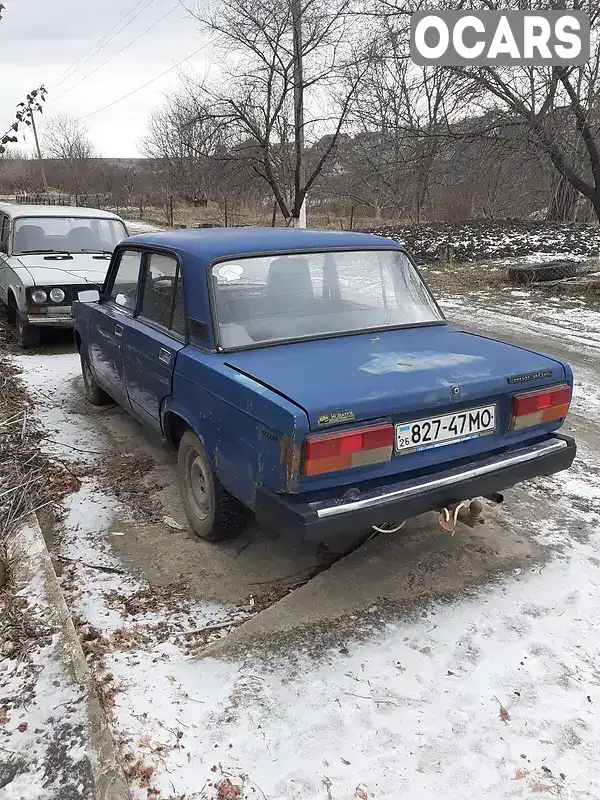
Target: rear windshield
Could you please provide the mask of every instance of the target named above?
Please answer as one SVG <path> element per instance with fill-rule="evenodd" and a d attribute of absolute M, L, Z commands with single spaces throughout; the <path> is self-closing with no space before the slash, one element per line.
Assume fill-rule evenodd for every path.
<path fill-rule="evenodd" d="M 443 318 L 412 264 L 403 252 L 396 250 L 312 253 L 248 258 L 216 264 L 212 272 L 220 345 L 226 349 L 278 341 L 308 338 L 401 326 L 440 322 Z"/>
<path fill-rule="evenodd" d="M 18 255 L 30 253 L 61 252 L 75 253 L 90 252 L 111 252 L 128 235 L 124 225 L 120 220 L 77 217 L 51 217 L 20 218 L 15 220 L 13 238 L 13 254 Z"/>

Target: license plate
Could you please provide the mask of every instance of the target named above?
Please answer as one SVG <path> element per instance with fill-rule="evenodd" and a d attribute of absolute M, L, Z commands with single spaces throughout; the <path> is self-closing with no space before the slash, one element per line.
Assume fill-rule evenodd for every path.
<path fill-rule="evenodd" d="M 494 433 L 496 422 L 495 417 L 496 405 L 487 406 L 420 420 L 395 424 L 396 454 L 407 454 L 450 444 Z"/>

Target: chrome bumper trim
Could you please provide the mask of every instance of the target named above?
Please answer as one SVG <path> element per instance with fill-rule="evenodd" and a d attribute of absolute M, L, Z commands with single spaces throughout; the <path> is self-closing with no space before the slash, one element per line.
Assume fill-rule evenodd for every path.
<path fill-rule="evenodd" d="M 47 327 L 72 327 L 73 323 L 73 319 L 71 316 L 47 315 L 27 315 L 28 323 L 34 326 Z"/>
<path fill-rule="evenodd" d="M 308 504 L 316 511 L 318 518 L 323 518 L 381 506 L 431 490 L 442 488 L 456 482 L 475 478 L 548 455 L 568 447 L 568 443 L 560 438 L 549 443 L 547 442 L 523 448 L 513 453 L 488 458 L 474 467 L 450 469 L 430 479 L 420 478 L 407 481 L 397 488 L 381 492 L 381 490 L 363 494 L 360 499 L 333 504 L 329 501 L 320 501 Z"/>

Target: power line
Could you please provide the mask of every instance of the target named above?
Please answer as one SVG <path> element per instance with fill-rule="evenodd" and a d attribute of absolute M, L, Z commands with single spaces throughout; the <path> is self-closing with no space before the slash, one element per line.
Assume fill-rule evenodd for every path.
<path fill-rule="evenodd" d="M 207 44 L 203 46 L 169 68 L 159 75 L 116 100 L 82 117 L 82 119 L 86 119 L 107 109 L 119 103 L 128 98 L 152 84 L 193 57 L 206 48 Z"/>
<path fill-rule="evenodd" d="M 139 0 L 114 26 L 85 53 L 57 78 L 57 82 L 59 85 L 64 82 L 93 58 L 99 52 L 103 49 L 150 6 L 156 0 L 150 0 L 124 25 L 118 30 L 103 44 L 97 48 L 97 46 L 139 6 L 145 1 Z M 89 53 L 91 53 L 86 59 L 85 56 Z M 71 75 L 67 75 L 70 71 Z M 85 60 L 81 61 L 82 57 Z"/>
<path fill-rule="evenodd" d="M 179 0 L 175 6 L 141 33 L 129 42 L 122 48 L 77 81 L 75 83 L 52 98 L 49 102 L 53 102 L 72 90 L 90 77 L 111 61 L 130 47 L 137 41 L 145 35 L 176 10 L 180 5 Z"/>
<path fill-rule="evenodd" d="M 73 63 L 56 78 L 56 82 L 60 83 L 64 82 L 63 76 L 65 76 L 89 53 L 95 48 L 124 20 L 145 0 L 138 0 L 138 2 L 123 15 L 114 26 L 108 30 L 98 41 Z"/>

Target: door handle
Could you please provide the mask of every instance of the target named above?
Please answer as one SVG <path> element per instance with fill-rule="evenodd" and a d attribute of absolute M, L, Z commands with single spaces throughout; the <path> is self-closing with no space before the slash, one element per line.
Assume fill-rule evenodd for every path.
<path fill-rule="evenodd" d="M 165 364 L 169 364 L 171 360 L 171 356 L 172 356 L 171 352 L 164 348 L 161 348 L 159 352 L 159 361 L 160 361 Z"/>
<path fill-rule="evenodd" d="M 116 336 L 122 336 L 124 330 L 122 325 L 120 324 L 116 324 L 115 327 L 114 331 Z"/>

